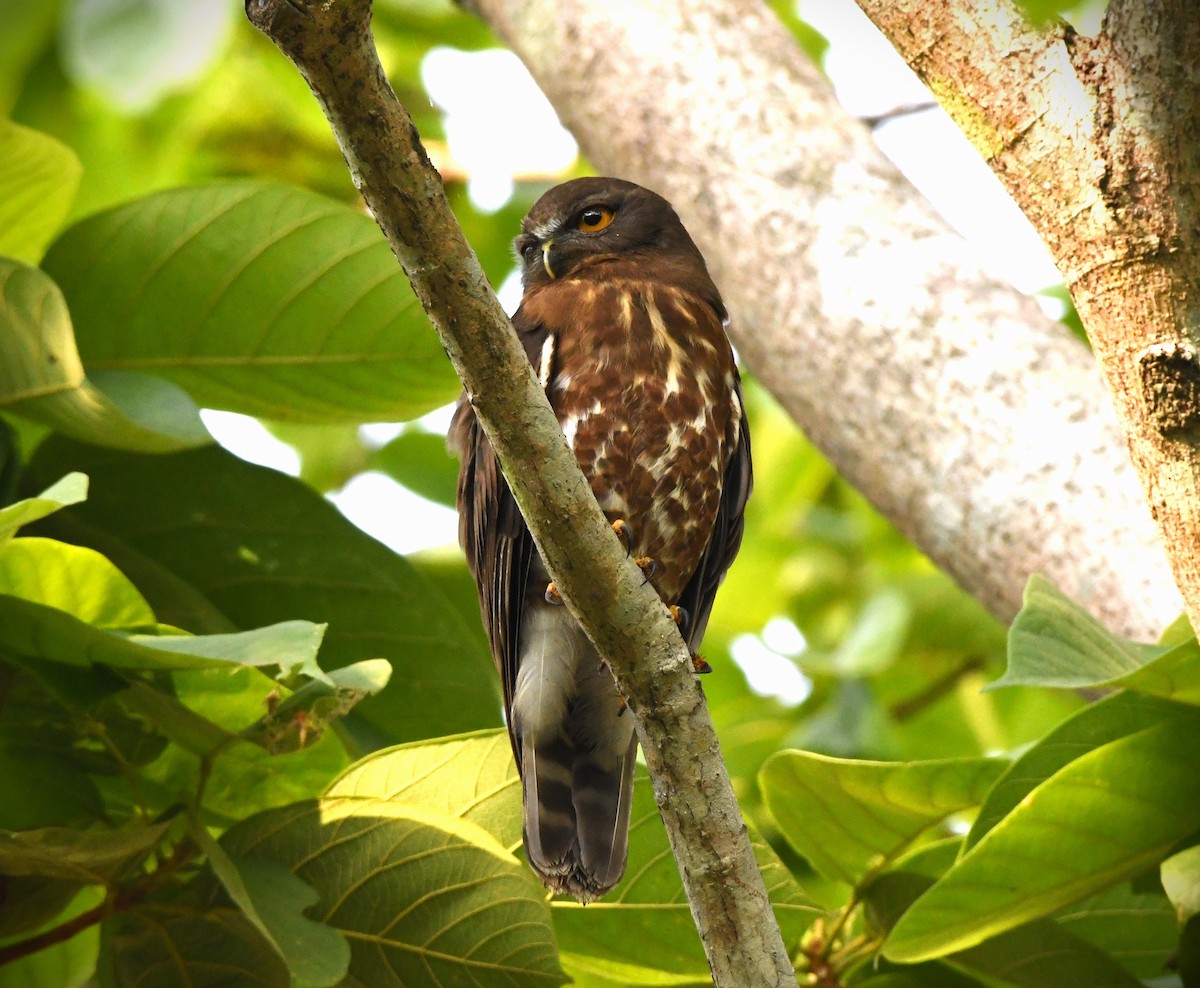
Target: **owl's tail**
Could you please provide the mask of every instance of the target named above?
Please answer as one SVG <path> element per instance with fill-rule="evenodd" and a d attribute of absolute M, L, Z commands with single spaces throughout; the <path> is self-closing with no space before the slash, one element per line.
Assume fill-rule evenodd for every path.
<path fill-rule="evenodd" d="M 585 903 L 598 898 L 615 886 L 625 872 L 633 778 L 637 741 L 631 730 L 621 753 L 602 745 L 587 751 L 564 732 L 548 742 L 524 745 L 522 752 L 524 791 L 524 830 L 526 851 L 530 865 L 548 888 L 555 892 L 568 894 Z"/>

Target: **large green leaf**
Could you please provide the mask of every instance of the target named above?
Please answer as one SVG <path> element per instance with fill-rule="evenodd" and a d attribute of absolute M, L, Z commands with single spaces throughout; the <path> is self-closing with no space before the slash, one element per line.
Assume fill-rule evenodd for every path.
<path fill-rule="evenodd" d="M 455 507 L 458 463 L 448 451 L 445 436 L 412 428 L 408 428 L 373 454 L 369 462 L 370 468 L 382 471 L 410 490 L 432 501 L 451 507 Z"/>
<path fill-rule="evenodd" d="M 1042 917 L 1156 864 L 1174 844 L 1200 827 L 1200 775 L 1195 771 L 1194 740 L 1200 730 L 1200 714 L 1185 721 L 1167 722 L 1099 747 L 1076 759 L 1036 788 L 901 917 L 885 944 L 885 955 L 897 961 L 919 961 L 963 950 L 1025 922 Z"/>
<path fill-rule="evenodd" d="M 203 445 L 211 441 L 189 396 L 176 386 L 152 375 L 111 372 L 85 376 L 75 342 L 70 314 L 59 287 L 40 270 L 0 256 L 0 406 L 78 439 L 113 447 L 158 452 Z"/>
<path fill-rule="evenodd" d="M 244 181 L 170 190 L 92 216 L 66 231 L 49 250 L 43 266 L 57 280 L 71 308 L 79 349 L 89 370 L 149 371 L 184 387 L 199 404 L 278 419 L 306 421 L 398 420 L 414 417 L 450 401 L 459 386 L 436 337 L 376 225 L 364 214 L 301 189 Z"/>
<path fill-rule="evenodd" d="M 767 760 L 759 776 L 765 800 L 788 842 L 826 876 L 854 885 L 903 851 L 922 833 L 951 814 L 978 805 L 1007 765 L 996 759 L 959 759 L 906 763 L 892 763 L 843 760 L 801 751 L 784 751 Z"/>
<path fill-rule="evenodd" d="M 1067 932 L 1087 941 L 1119 962 L 1135 976 L 1147 979 L 1159 976 L 1167 969 L 1171 956 L 1177 948 L 1179 936 L 1178 924 L 1170 901 L 1160 888 L 1146 889 L 1136 880 L 1120 883 L 1065 909 L 1054 918 L 1057 925 Z"/>
<path fill-rule="evenodd" d="M 1091 688 L 1117 686 L 1193 704 L 1200 704 L 1200 646 L 1192 636 L 1172 646 L 1138 644 L 1114 635 L 1044 578 L 1034 575 L 1026 586 L 1022 610 L 1017 614 L 1009 634 L 1008 667 L 1004 676 L 991 687 L 1026 685 L 1065 688 Z"/>
<path fill-rule="evenodd" d="M 355 764 L 329 786 L 325 794 L 329 798 L 379 799 L 415 806 L 472 822 L 489 832 L 499 843 L 513 851 L 520 846 L 522 830 L 520 784 L 506 731 L 490 730 L 422 742 L 415 742 L 379 751 Z"/>
<path fill-rule="evenodd" d="M 1161 868 L 1162 882 L 1168 896 L 1176 911 L 1181 922 L 1185 922 L 1200 913 L 1200 845 L 1195 845 L 1176 854 L 1164 861 Z"/>
<path fill-rule="evenodd" d="M 370 747 L 496 725 L 500 720 L 498 686 L 490 660 L 443 597 L 404 560 L 351 525 L 327 501 L 296 480 L 244 462 L 215 447 L 161 457 L 121 454 L 52 439 L 40 447 L 29 468 L 31 482 L 81 468 L 92 478 L 88 502 L 57 514 L 43 523 L 73 540 L 97 545 L 134 578 L 162 621 L 180 625 L 201 613 L 189 600 L 202 599 L 223 622 L 211 631 L 305 618 L 330 624 L 322 648 L 322 668 L 331 669 L 383 655 L 395 670 L 387 689 L 359 704 L 348 722 L 359 730 L 360 744 Z M 184 614 L 173 610 L 180 601 L 187 603 Z"/>
<path fill-rule="evenodd" d="M 1193 711 L 1175 704 L 1132 693 L 1118 693 L 1085 708 L 1065 721 L 1026 751 L 1010 765 L 989 792 L 968 834 L 965 847 L 971 849 L 999 822 L 1020 804 L 1035 788 L 1071 762 L 1098 747 L 1169 720 L 1178 720 L 1186 724 L 1194 721 Z"/>
<path fill-rule="evenodd" d="M 944 962 L 962 971 L 1022 988 L 1057 988 L 1068 983 L 1073 988 L 1136 988 L 1141 983 L 1112 956 L 1107 945 L 1082 936 L 1088 922 L 1080 917 L 1076 930 L 1069 930 L 1050 920 L 1038 920 L 997 935 L 977 946 L 944 957 Z M 887 932 L 921 894 L 954 863 L 962 838 L 932 844 L 909 855 L 866 887 L 863 896 L 872 928 Z M 1118 925 L 1125 916 L 1121 914 L 1113 925 Z"/>
<path fill-rule="evenodd" d="M 7 120 L 0 119 L 0 255 L 36 263 L 69 211 L 79 185 L 81 166 L 72 150 L 50 136 Z M 12 13 L 6 9 L 6 24 Z"/>
<path fill-rule="evenodd" d="M 235 859 L 252 856 L 284 864 L 320 895 L 310 917 L 341 932 L 351 944 L 350 977 L 358 984 L 381 988 L 433 988 L 447 984 L 552 986 L 563 983 L 545 896 L 529 871 L 485 830 L 463 819 L 382 800 L 354 798 L 306 802 L 256 815 L 229 830 L 220 843 Z"/>

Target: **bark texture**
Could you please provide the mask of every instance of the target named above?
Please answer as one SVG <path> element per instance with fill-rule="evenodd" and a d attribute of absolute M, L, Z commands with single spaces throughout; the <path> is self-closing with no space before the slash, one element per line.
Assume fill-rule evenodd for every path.
<path fill-rule="evenodd" d="M 874 146 L 866 129 L 841 109 L 825 82 L 764 5 L 735 0 L 666 0 L 652 4 L 590 0 L 473 0 L 473 6 L 521 56 L 596 168 L 652 187 L 672 200 L 703 251 L 733 315 L 731 333 L 744 361 L 848 479 L 938 564 L 1003 621 L 1015 615 L 1029 573 L 1046 574 L 1115 630 L 1149 639 L 1178 614 L 1181 604 L 1091 355 L 1032 301 L 981 273 L 965 246 Z M 914 32 L 910 49 L 922 50 L 925 0 L 879 3 L 897 30 Z"/>
<path fill-rule="evenodd" d="M 1093 343 L 1135 466 L 1194 626 L 1200 627 L 1200 363 L 1196 353 L 1200 273 L 1200 10 L 1192 0 L 1111 0 L 1101 35 L 1083 38 L 1062 22 L 1039 29 L 1007 0 L 995 0 L 984 7 L 959 0 L 857 0 L 949 110 L 1048 243 Z"/>
<path fill-rule="evenodd" d="M 247 15 L 297 65 L 325 111 L 359 189 L 401 263 L 458 372 L 536 542 L 563 597 L 613 671 L 634 716 L 660 808 L 716 984 L 722 988 L 795 987 L 794 973 L 773 915 L 690 658 L 672 618 L 601 513 L 514 332 L 451 213 L 439 177 L 427 157 L 409 118 L 385 80 L 369 31 L 370 0 L 247 0 Z"/>

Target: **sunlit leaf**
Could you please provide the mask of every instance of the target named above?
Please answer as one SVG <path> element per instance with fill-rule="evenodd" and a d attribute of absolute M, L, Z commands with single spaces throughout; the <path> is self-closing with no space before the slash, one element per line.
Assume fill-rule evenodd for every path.
<path fill-rule="evenodd" d="M 932 958 L 963 950 L 1027 921 L 1047 915 L 1155 864 L 1177 842 L 1200 827 L 1200 782 L 1191 756 L 1200 718 L 1194 715 L 1189 722 L 1167 722 L 1102 746 L 1074 760 L 1037 788 L 1000 822 L 900 919 L 885 945 L 885 956 L 905 962 Z"/>
<path fill-rule="evenodd" d="M 423 312 L 375 224 L 364 214 L 309 192 L 285 186 L 243 181 L 164 191 L 88 218 L 63 233 L 49 251 L 43 264 L 62 289 L 71 308 L 79 350 L 89 371 L 149 371 L 185 388 L 200 405 L 284 420 L 324 422 L 410 419 L 450 401 L 459 385 Z"/>
<path fill-rule="evenodd" d="M 1032 746 L 1010 765 L 989 792 L 966 839 L 966 848 L 971 849 L 989 831 L 1012 811 L 1039 785 L 1076 759 L 1101 746 L 1167 721 L 1179 721 L 1185 725 L 1193 722 L 1193 713 L 1185 707 L 1132 693 L 1123 693 L 1108 697 L 1079 711 Z"/>
<path fill-rule="evenodd" d="M 81 165 L 72 150 L 50 136 L 12 122 L 0 119 L 0 255 L 36 264 L 68 212 L 80 181 Z M 11 14 L 6 10 L 6 25 Z"/>
<path fill-rule="evenodd" d="M 787 841 L 825 875 L 853 885 L 903 851 L 918 836 L 953 813 L 978 805 L 1007 764 L 996 759 L 960 759 L 907 763 L 892 763 L 843 760 L 801 751 L 785 751 L 768 760 L 759 776 L 765 800 Z"/>
<path fill-rule="evenodd" d="M 1163 886 L 1178 915 L 1180 922 L 1185 922 L 1200 913 L 1200 846 L 1192 846 L 1172 856 L 1162 863 L 1161 872 Z"/>
<path fill-rule="evenodd" d="M 506 731 L 492 730 L 387 748 L 359 761 L 329 786 L 326 797 L 380 799 L 423 808 L 470 821 L 485 829 L 502 845 L 514 851 L 521 843 L 521 813 L 520 784 Z"/>
<path fill-rule="evenodd" d="M 21 527 L 48 516 L 63 507 L 86 500 L 88 477 L 79 473 L 72 473 L 65 476 L 37 496 L 20 501 L 0 509 L 0 544 L 7 540 Z"/>

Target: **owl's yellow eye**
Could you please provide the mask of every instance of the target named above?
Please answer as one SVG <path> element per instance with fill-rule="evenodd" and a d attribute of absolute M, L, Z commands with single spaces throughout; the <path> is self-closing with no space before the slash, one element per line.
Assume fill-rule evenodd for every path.
<path fill-rule="evenodd" d="M 612 210 L 599 206 L 586 208 L 580 216 L 578 227 L 582 232 L 595 232 L 603 229 L 611 223 L 614 215 Z"/>

